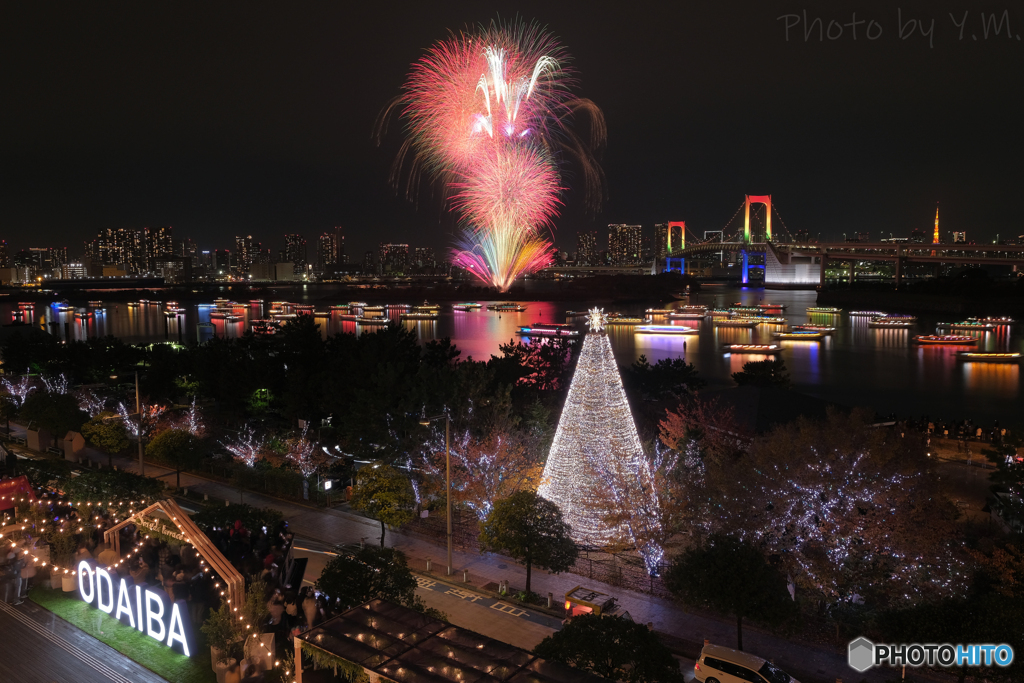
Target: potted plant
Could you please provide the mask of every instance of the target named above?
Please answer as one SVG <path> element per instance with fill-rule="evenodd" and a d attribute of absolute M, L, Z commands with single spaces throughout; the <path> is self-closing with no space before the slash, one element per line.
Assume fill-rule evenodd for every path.
<path fill-rule="evenodd" d="M 72 592 L 76 590 L 76 577 L 69 572 L 63 572 L 69 565 L 76 546 L 76 538 L 74 533 L 57 531 L 55 532 L 47 533 L 45 537 L 50 547 L 50 561 L 51 565 L 50 576 L 51 585 L 55 590 L 59 585 L 64 592 Z"/>
<path fill-rule="evenodd" d="M 218 610 L 211 612 L 201 627 L 202 632 L 211 648 L 211 657 L 212 667 L 216 674 L 218 683 L 225 683 L 225 676 L 230 669 L 236 666 L 243 652 L 243 642 L 234 623 L 230 610 L 230 605 L 225 601 Z"/>

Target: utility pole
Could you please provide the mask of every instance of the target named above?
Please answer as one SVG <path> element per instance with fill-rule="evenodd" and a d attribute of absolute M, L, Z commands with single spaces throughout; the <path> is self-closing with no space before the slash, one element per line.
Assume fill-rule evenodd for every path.
<path fill-rule="evenodd" d="M 452 527 L 451 477 L 450 464 L 450 416 L 447 411 L 442 415 L 427 417 L 424 409 L 421 415 L 420 424 L 424 426 L 429 426 L 431 422 L 439 419 L 444 418 L 446 426 L 445 433 L 446 455 L 446 498 L 447 520 L 447 575 L 450 576 L 454 573 L 452 553 L 452 542 L 453 538 Z"/>

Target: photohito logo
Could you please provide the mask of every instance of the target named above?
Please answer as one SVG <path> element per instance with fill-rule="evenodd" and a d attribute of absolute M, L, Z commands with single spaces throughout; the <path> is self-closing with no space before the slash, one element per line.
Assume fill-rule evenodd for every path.
<path fill-rule="evenodd" d="M 1013 662 L 1014 654 L 1013 648 L 1006 644 L 981 644 L 963 645 L 941 644 L 905 644 L 895 645 L 875 644 L 861 636 L 848 644 L 848 663 L 851 668 L 862 673 L 875 666 L 941 666 L 945 667 L 960 666 L 1008 666 Z"/>

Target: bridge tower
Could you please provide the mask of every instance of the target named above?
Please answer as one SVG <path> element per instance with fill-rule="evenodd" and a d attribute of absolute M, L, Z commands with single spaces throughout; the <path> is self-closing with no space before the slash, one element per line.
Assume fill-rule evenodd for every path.
<path fill-rule="evenodd" d="M 763 195 L 757 196 L 749 195 L 745 195 L 745 215 L 743 241 L 744 247 L 749 244 L 751 239 L 750 220 L 750 210 L 751 204 L 764 204 L 766 208 L 765 235 L 765 240 L 770 242 L 772 238 L 771 221 L 772 216 L 771 199 L 771 195 Z M 741 251 L 742 259 L 742 284 L 749 284 L 749 267 L 748 254 L 746 248 Z"/>
<path fill-rule="evenodd" d="M 677 269 L 681 274 L 685 273 L 685 260 L 682 256 L 673 258 L 673 231 L 678 228 L 679 232 L 679 239 L 676 248 L 680 250 L 685 249 L 685 221 L 667 223 L 667 246 L 666 272 L 670 272 Z"/>

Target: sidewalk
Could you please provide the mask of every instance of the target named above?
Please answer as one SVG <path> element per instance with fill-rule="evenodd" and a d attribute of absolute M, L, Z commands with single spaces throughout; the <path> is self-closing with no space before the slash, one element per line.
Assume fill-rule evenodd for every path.
<path fill-rule="evenodd" d="M 682 642 L 685 656 L 694 657 L 705 640 L 735 648 L 735 622 L 689 613 L 670 601 L 572 574 L 552 574 L 535 568 L 532 573 L 532 590 L 542 595 L 553 593 L 557 604 L 570 589 L 582 585 L 615 597 L 623 611 L 628 611 L 635 622 L 654 624 L 652 628 Z M 845 648 L 837 650 L 791 641 L 744 625 L 745 651 L 770 659 L 805 683 L 832 683 L 838 678 L 850 681 L 881 683 L 895 675 L 889 670 L 873 669 L 866 674 L 858 674 L 847 666 Z M 295 536 L 333 545 L 364 541 L 369 544 L 379 543 L 380 527 L 378 522 L 344 510 L 310 507 L 245 490 L 244 502 L 254 506 L 281 510 Z M 452 555 L 457 574 L 449 579 L 461 583 L 463 569 L 469 572 L 469 589 L 480 589 L 487 584 L 508 580 L 513 587 L 525 586 L 525 569 L 510 559 L 495 555 L 456 550 Z M 446 548 L 402 532 L 388 530 L 384 543 L 405 553 L 414 572 L 426 573 L 426 559 L 432 559 L 435 578 L 445 576 Z M 240 502 L 239 489 L 185 472 L 181 474 L 181 487 L 209 496 L 211 502 L 221 501 Z M 173 487 L 175 471 L 146 463 L 146 476 L 161 478 Z M 82 456 L 103 467 L 107 467 L 108 455 L 87 446 Z M 113 463 L 119 469 L 138 472 L 138 461 L 114 456 Z M 12 423 L 12 435 L 24 436 L 24 428 Z M 31 452 L 19 446 L 18 451 Z"/>

